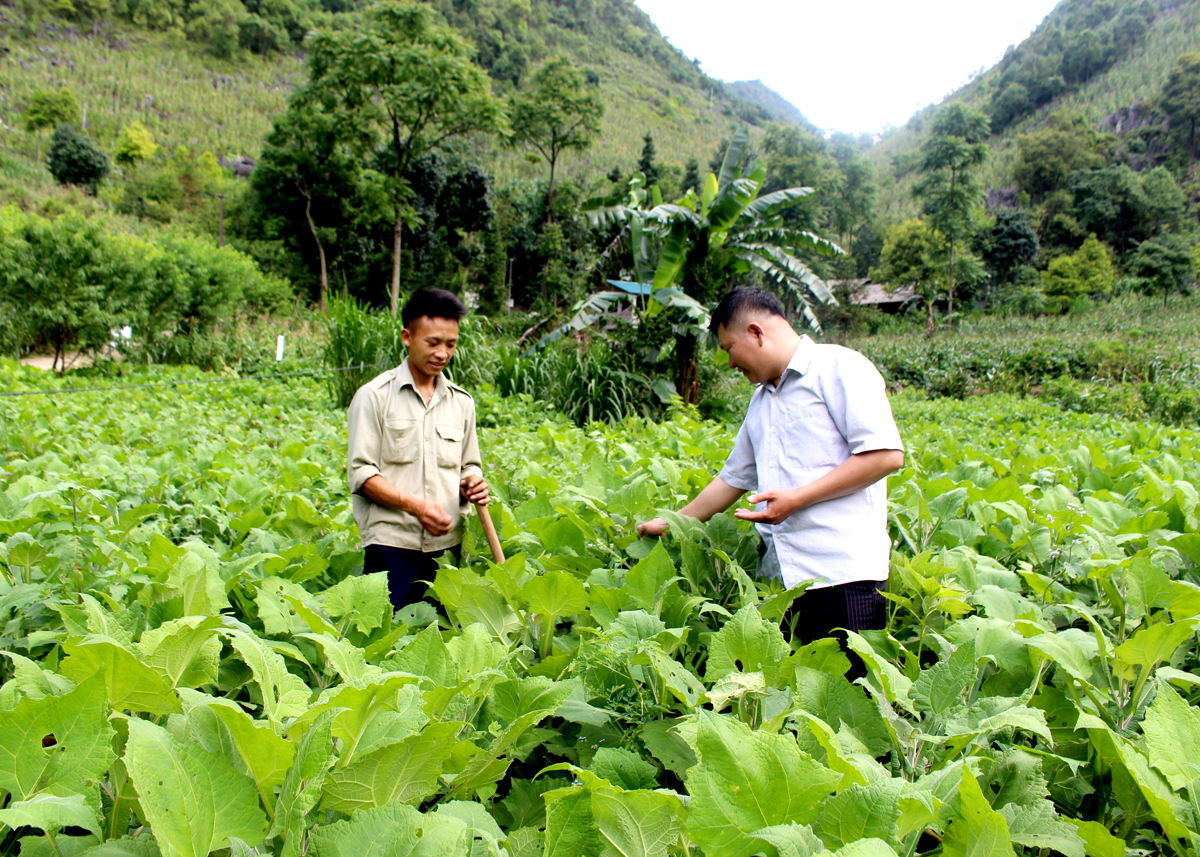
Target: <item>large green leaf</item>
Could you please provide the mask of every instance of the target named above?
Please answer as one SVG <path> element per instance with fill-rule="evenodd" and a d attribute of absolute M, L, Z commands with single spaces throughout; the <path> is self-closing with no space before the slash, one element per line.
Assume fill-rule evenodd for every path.
<path fill-rule="evenodd" d="M 547 823 L 545 835 L 544 857 L 600 857 L 600 838 L 593 812 L 591 795 L 581 787 L 554 790 L 544 795 L 547 812 Z"/>
<path fill-rule="evenodd" d="M 958 789 L 958 815 L 950 822 L 943 840 L 943 853 L 949 857 L 1014 857 L 1007 824 L 1003 816 L 991 808 L 972 773 L 964 770 Z"/>
<path fill-rule="evenodd" d="M 315 721 L 328 711 L 336 715 L 332 725 L 333 734 L 341 743 L 339 763 L 343 768 L 354 759 L 388 744 L 398 742 L 418 732 L 429 719 L 420 709 L 420 697 L 416 694 L 415 677 L 391 674 L 378 676 L 373 682 L 361 686 L 343 685 L 323 694 L 317 703 L 291 724 L 287 734 L 294 740 L 303 735 Z M 402 697 L 401 693 L 408 686 L 412 691 Z"/>
<path fill-rule="evenodd" d="M 520 588 L 518 596 L 531 612 L 544 616 L 558 617 L 583 612 L 588 606 L 587 594 L 581 582 L 570 573 L 563 571 L 552 571 L 533 578 Z"/>
<path fill-rule="evenodd" d="M 826 801 L 814 827 L 815 831 L 828 848 L 834 848 L 867 838 L 882 839 L 894 847 L 899 847 L 897 826 L 901 815 L 900 804 L 902 781 L 888 778 L 863 786 L 855 783 Z"/>
<path fill-rule="evenodd" d="M 140 798 L 141 806 L 165 857 L 206 857 L 210 851 L 229 846 L 230 836 L 256 843 L 263 839 L 267 825 L 254 784 L 249 778 L 237 772 L 222 754 L 204 752 L 198 745 L 176 740 L 165 730 L 147 721 L 131 719 L 124 761 Z"/>
<path fill-rule="evenodd" d="M 658 541 L 649 555 L 639 561 L 627 574 L 622 589 L 642 608 L 654 615 L 658 615 L 660 603 L 664 593 L 670 582 L 677 579 L 676 570 L 661 541 Z"/>
<path fill-rule="evenodd" d="M 107 695 L 103 676 L 95 675 L 80 682 L 75 689 L 61 696 L 21 700 L 12 711 L 0 712 L 0 790 L 7 791 L 17 800 L 27 800 L 38 793 L 68 794 L 84 790 L 86 782 L 98 780 L 108 768 L 114 756 L 112 745 L 114 731 L 107 719 Z"/>
<path fill-rule="evenodd" d="M 266 643 L 248 631 L 227 628 L 222 630 L 235 650 L 250 670 L 258 689 L 262 704 L 263 714 L 276 730 L 282 730 L 284 721 L 304 713 L 308 708 L 311 692 L 302 679 L 288 672 L 284 659 Z"/>
<path fill-rule="evenodd" d="M 1059 818 L 1052 803 L 1045 800 L 1026 806 L 1008 805 L 999 810 L 1007 823 L 1010 837 L 1013 842 L 1031 849 L 1050 849 L 1067 857 L 1085 857 L 1085 844 L 1076 829 Z"/>
<path fill-rule="evenodd" d="M 1200 774 L 1200 710 L 1182 700 L 1167 682 L 1159 680 L 1156 698 L 1146 713 L 1142 728 L 1145 739 L 1144 746 L 1151 764 L 1166 776 L 1172 787 L 1177 791 L 1191 784 Z"/>
<path fill-rule="evenodd" d="M 160 673 L 171 687 L 192 687 L 216 683 L 221 646 L 216 631 L 222 627 L 222 619 L 215 617 L 206 618 L 195 616 L 169 620 L 158 627 L 145 632 L 137 644 L 143 663 Z"/>
<path fill-rule="evenodd" d="M 811 857 L 825 850 L 822 841 L 816 836 L 811 827 L 794 823 L 778 825 L 761 829 L 751 834 L 753 839 L 760 839 L 775 848 L 780 857 Z"/>
<path fill-rule="evenodd" d="M 462 724 L 453 722 L 429 724 L 422 732 L 358 758 L 345 767 L 330 771 L 325 778 L 322 807 L 352 814 L 359 810 L 395 802 L 415 803 L 434 793 L 444 764 L 454 749 Z"/>
<path fill-rule="evenodd" d="M 777 672 L 779 663 L 790 651 L 778 625 L 762 619 L 755 604 L 747 604 L 731 617 L 711 639 L 705 677 L 710 683 L 734 672 L 752 672 L 761 671 L 770 678 Z"/>
<path fill-rule="evenodd" d="M 62 662 L 61 670 L 63 674 L 79 682 L 95 673 L 103 676 L 108 693 L 109 703 L 113 709 L 139 711 L 160 715 L 181 712 L 180 703 L 170 684 L 156 671 L 142 662 L 136 655 L 112 639 L 95 636 L 90 636 L 78 641 L 69 641 L 63 644 L 63 650 L 70 656 Z"/>
<path fill-rule="evenodd" d="M 221 723 L 236 751 L 236 757 L 231 760 L 238 771 L 250 777 L 255 783 L 265 806 L 274 808 L 275 799 L 274 789 L 282 784 L 292 764 L 296 746 L 278 735 L 268 723 L 253 720 L 241 709 L 228 705 L 216 704 L 209 707 Z"/>
<path fill-rule="evenodd" d="M 911 697 L 918 706 L 937 715 L 943 714 L 958 703 L 963 696 L 975 683 L 977 676 L 974 641 L 969 641 L 959 646 L 950 656 L 928 669 L 923 670 L 911 690 Z"/>
<path fill-rule="evenodd" d="M 74 794 L 63 797 L 42 792 L 25 801 L 16 801 L 0 811 L 0 822 L 13 829 L 27 826 L 39 829 L 50 835 L 56 834 L 65 827 L 77 827 L 98 835 L 102 826 L 95 806 L 89 804 L 84 795 Z"/>
<path fill-rule="evenodd" d="M 599 857 L 667 857 L 668 851 L 678 840 L 682 824 L 683 807 L 679 799 L 672 795 L 643 790 L 623 792 L 618 790 L 601 789 L 592 795 L 592 812 L 598 832 L 600 845 Z"/>
<path fill-rule="evenodd" d="M 383 625 L 391 610 L 386 571 L 371 574 L 351 575 L 323 592 L 319 599 L 326 611 L 333 619 L 352 624 L 359 633 L 367 634 Z"/>
<path fill-rule="evenodd" d="M 1132 666 L 1152 667 L 1167 659 L 1186 641 L 1195 634 L 1189 622 L 1159 623 L 1142 629 L 1115 649 L 1115 656 L 1119 663 Z"/>
<path fill-rule="evenodd" d="M 821 799 L 831 793 L 842 777 L 819 764 L 797 747 L 794 737 L 757 732 L 731 718 L 699 711 L 698 749 L 699 763 L 689 770 L 686 781 L 691 800 L 686 832 L 712 857 L 751 857 L 759 847 L 749 835 L 760 829 L 795 822 L 806 825 L 817 818 Z"/>
<path fill-rule="evenodd" d="M 340 821 L 316 829 L 311 836 L 313 857 L 366 857 L 376 855 L 383 857 L 460 857 L 471 852 L 468 826 L 456 819 L 435 815 L 423 815 L 412 807 L 397 802 L 358 813 L 353 819 Z"/>
<path fill-rule="evenodd" d="M 320 799 L 325 775 L 333 763 L 332 724 L 336 711 L 323 711 L 311 724 L 298 743 L 292 767 L 288 771 L 280 788 L 271 829 L 268 833 L 268 837 L 283 836 L 284 840 L 281 857 L 297 857 L 301 852 L 303 834 L 309 814 L 315 809 Z"/>

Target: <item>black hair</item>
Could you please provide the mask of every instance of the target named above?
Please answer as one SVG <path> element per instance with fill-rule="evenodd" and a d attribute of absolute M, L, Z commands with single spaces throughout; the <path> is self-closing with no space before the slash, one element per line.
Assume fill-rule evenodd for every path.
<path fill-rule="evenodd" d="M 401 311 L 403 326 L 409 328 L 414 320 L 423 316 L 459 321 L 468 314 L 467 308 L 457 296 L 443 289 L 422 289 L 413 293 Z"/>
<path fill-rule="evenodd" d="M 775 315 L 787 319 L 783 306 L 777 297 L 767 290 L 756 287 L 739 287 L 728 292 L 721 300 L 712 313 L 709 328 L 710 332 L 716 334 L 721 326 L 729 328 L 736 319 L 748 312 L 757 311 Z"/>

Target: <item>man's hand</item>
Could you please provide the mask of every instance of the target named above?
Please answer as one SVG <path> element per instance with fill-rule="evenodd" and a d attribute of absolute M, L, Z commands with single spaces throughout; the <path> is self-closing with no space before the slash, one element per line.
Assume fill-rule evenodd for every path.
<path fill-rule="evenodd" d="M 481 506 L 485 506 L 490 502 L 489 489 L 488 485 L 482 477 L 477 475 L 464 478 L 459 485 L 462 496 L 469 502 Z"/>
<path fill-rule="evenodd" d="M 442 536 L 448 534 L 451 530 L 452 519 L 448 513 L 431 501 L 423 501 L 418 504 L 412 513 L 431 536 Z"/>
<path fill-rule="evenodd" d="M 764 502 L 768 505 L 765 510 L 757 511 L 750 509 L 737 509 L 734 514 L 740 519 L 757 523 L 778 524 L 783 522 L 801 507 L 798 491 L 790 490 L 769 490 L 748 497 L 748 503 L 755 504 Z"/>
<path fill-rule="evenodd" d="M 669 527 L 668 523 L 659 517 L 637 525 L 637 530 L 639 534 L 639 538 L 645 536 L 659 537 L 666 533 Z"/>

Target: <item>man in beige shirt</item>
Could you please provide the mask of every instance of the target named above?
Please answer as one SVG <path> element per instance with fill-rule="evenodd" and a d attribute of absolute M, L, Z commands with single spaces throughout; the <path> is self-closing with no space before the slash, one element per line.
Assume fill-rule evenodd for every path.
<path fill-rule="evenodd" d="M 391 601 L 396 609 L 420 600 L 436 574 L 437 560 L 447 549 L 460 556 L 464 513 L 469 502 L 484 505 L 490 501 L 476 435 L 475 410 L 472 396 L 442 375 L 457 345 L 460 321 L 467 309 L 456 296 L 442 289 L 416 291 L 402 310 L 402 338 L 409 356 L 395 369 L 384 372 L 358 390 L 349 408 L 348 479 L 354 513 L 365 551 L 364 573 L 387 571 Z"/>

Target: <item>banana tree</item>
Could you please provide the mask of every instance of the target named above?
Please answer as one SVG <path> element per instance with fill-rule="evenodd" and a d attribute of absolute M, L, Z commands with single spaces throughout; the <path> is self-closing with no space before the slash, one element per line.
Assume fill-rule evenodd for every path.
<path fill-rule="evenodd" d="M 593 225 L 622 224 L 621 239 L 627 241 L 639 281 L 651 283 L 648 298 L 641 310 L 651 316 L 673 304 L 691 308 L 687 323 L 676 326 L 676 391 L 689 403 L 697 396 L 696 351 L 707 330 L 707 311 L 697 318 L 692 304 L 701 306 L 731 286 L 759 282 L 779 293 L 789 307 L 797 307 L 814 330 L 821 328 L 812 306 L 836 301 L 826 284 L 804 261 L 814 255 L 836 255 L 844 252 L 833 243 L 808 231 L 786 227 L 779 214 L 814 191 L 805 187 L 788 188 L 759 197 L 758 193 L 766 177 L 766 168 L 754 162 L 743 165 L 750 137 L 744 127 L 735 134 L 727 149 L 719 175 L 707 174 L 700 194 L 691 191 L 676 204 L 663 203 L 657 187 L 645 191 L 636 177 L 623 199 L 593 199 L 583 205 Z M 615 293 L 600 293 L 578 306 L 575 321 L 594 313 L 601 303 L 620 299 Z"/>

